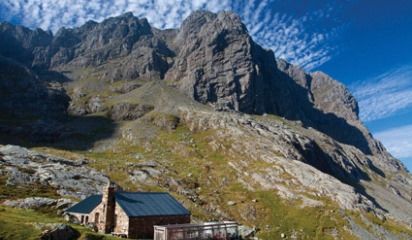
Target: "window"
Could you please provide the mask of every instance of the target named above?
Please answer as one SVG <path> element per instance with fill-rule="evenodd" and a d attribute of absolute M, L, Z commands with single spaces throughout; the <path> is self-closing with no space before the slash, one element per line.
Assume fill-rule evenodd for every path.
<path fill-rule="evenodd" d="M 87 225 L 88 221 L 89 217 L 87 216 L 86 215 L 85 222 Z"/>
<path fill-rule="evenodd" d="M 81 223 L 84 223 L 84 215 L 81 215 Z"/>

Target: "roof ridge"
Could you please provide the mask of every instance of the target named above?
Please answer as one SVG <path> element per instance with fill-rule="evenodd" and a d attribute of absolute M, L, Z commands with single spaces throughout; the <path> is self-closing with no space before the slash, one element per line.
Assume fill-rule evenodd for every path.
<path fill-rule="evenodd" d="M 117 191 L 114 193 L 124 193 L 139 194 L 169 194 L 170 196 L 170 193 L 166 192 L 151 192 L 147 191 L 143 192 L 138 192 L 122 191 Z"/>
<path fill-rule="evenodd" d="M 100 194 L 94 194 L 96 195 L 91 195 L 82 200 L 64 211 L 67 212 L 85 213 L 89 213 L 94 209 L 101 203 L 102 199 L 102 195 Z"/>

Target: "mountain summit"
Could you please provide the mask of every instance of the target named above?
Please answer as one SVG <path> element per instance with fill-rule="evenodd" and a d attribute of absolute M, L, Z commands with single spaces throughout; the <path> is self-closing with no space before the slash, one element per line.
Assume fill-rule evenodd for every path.
<path fill-rule="evenodd" d="M 342 234 L 349 229 L 352 235 L 374 239 L 377 235 L 395 239 L 407 236 L 412 232 L 406 225 L 412 223 L 412 178 L 401 163 L 387 152 L 380 142 L 376 141 L 359 119 L 359 109 L 356 100 L 346 87 L 323 72 L 309 73 L 275 56 L 272 51 L 263 48 L 253 41 L 239 16 L 230 12 L 213 13 L 205 11 L 196 11 L 185 20 L 179 29 L 160 30 L 150 26 L 147 20 L 138 18 L 129 13 L 107 19 L 100 23 L 90 21 L 77 28 L 63 28 L 54 34 L 38 29 L 34 30 L 5 23 L 0 23 L 0 109 L 3 114 L 0 129 L 2 143 L 42 147 L 72 152 L 94 159 L 97 163 L 91 166 L 113 177 L 121 175 L 120 184 L 149 188 L 154 186 L 173 192 L 183 198 L 199 219 L 231 218 L 250 226 L 259 226 L 262 236 L 274 236 L 280 231 L 293 231 L 278 221 L 270 216 L 275 210 L 271 203 L 289 201 L 300 204 L 300 208 L 330 210 L 331 206 L 353 212 L 365 213 L 367 217 L 337 213 L 325 217 L 345 220 L 346 230 L 334 226 L 321 234 L 332 236 L 334 231 Z M 295 235 L 314 237 L 299 220 L 295 220 L 288 214 L 294 214 L 297 209 L 283 209 L 285 221 L 290 221 L 293 227 L 305 229 L 301 234 L 297 229 Z M 385 221 L 395 221 L 408 230 L 392 230 Z M 226 207 L 226 200 L 240 203 L 237 209 Z M 150 167 L 139 165 L 142 160 L 154 161 Z M 380 226 L 370 218 L 381 220 Z M 22 168 L 15 164 L 13 172 Z M 371 224 L 372 230 L 363 226 Z M 8 169 L 1 171 L 11 175 Z"/>

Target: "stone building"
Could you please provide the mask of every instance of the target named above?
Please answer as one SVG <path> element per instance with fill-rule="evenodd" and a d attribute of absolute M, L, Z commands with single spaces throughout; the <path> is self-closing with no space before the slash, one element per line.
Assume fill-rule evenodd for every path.
<path fill-rule="evenodd" d="M 95 225 L 99 232 L 112 234 L 129 238 L 153 238 L 154 229 L 154 225 L 161 225 L 190 223 L 190 212 L 168 193 L 160 192 L 132 192 L 116 191 L 116 187 L 110 183 L 104 190 L 102 195 L 93 195 L 85 199 L 67 210 L 65 211 L 79 220 L 83 224 L 90 224 Z"/>

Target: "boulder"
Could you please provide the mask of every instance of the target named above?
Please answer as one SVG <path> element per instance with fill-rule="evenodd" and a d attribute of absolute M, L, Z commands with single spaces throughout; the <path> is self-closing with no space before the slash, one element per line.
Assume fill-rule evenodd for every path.
<path fill-rule="evenodd" d="M 150 105 L 143 104 L 129 103 L 118 103 L 110 108 L 108 115 L 111 119 L 118 121 L 123 120 L 135 120 L 143 116 L 154 109 L 154 107 Z"/>
<path fill-rule="evenodd" d="M 94 113 L 103 111 L 105 108 L 103 101 L 100 96 L 95 96 L 90 98 L 87 105 L 88 113 Z"/>
<path fill-rule="evenodd" d="M 234 201 L 228 201 L 227 204 L 228 206 L 232 206 L 236 205 L 236 202 Z"/>
<path fill-rule="evenodd" d="M 40 239 L 43 240 L 71 240 L 76 239 L 80 236 L 79 232 L 78 232 L 70 226 L 65 224 L 58 224 L 48 230 L 46 230 L 41 234 Z"/>
<path fill-rule="evenodd" d="M 256 234 L 257 233 L 257 229 L 253 227 L 254 228 L 243 225 L 239 225 L 238 227 L 239 235 L 241 238 L 242 239 L 253 239 L 253 238 Z"/>
<path fill-rule="evenodd" d="M 118 87 L 113 88 L 113 91 L 117 93 L 124 94 L 133 91 L 135 89 L 140 87 L 141 85 L 139 83 L 133 82 L 127 82 Z"/>
<path fill-rule="evenodd" d="M 179 117 L 176 116 L 171 114 L 159 113 L 154 113 L 150 115 L 150 119 L 153 124 L 158 127 L 165 130 L 172 130 L 176 129 L 179 124 L 180 120 Z"/>

